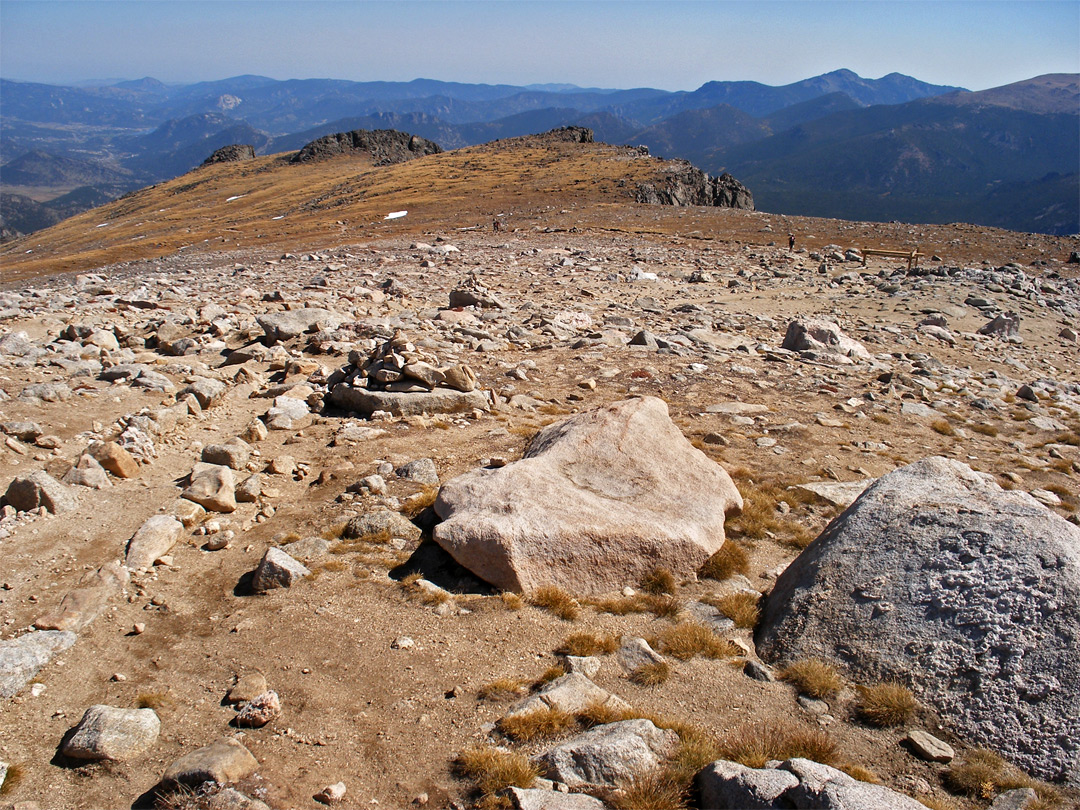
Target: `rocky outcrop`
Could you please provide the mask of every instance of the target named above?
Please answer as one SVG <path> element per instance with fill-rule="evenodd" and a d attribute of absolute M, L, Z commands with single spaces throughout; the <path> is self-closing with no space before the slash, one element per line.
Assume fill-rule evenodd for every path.
<path fill-rule="evenodd" d="M 207 166 L 220 163 L 239 162 L 251 160 L 255 158 L 255 150 L 253 146 L 248 144 L 232 144 L 219 148 L 203 161 L 202 166 Z"/>
<path fill-rule="evenodd" d="M 881 477 L 783 572 L 769 598 L 757 633 L 758 651 L 769 662 L 818 657 L 837 664 L 861 681 L 900 680 L 907 683 L 962 737 L 993 749 L 1040 777 L 1080 784 L 1080 662 L 1075 641 L 1080 637 L 1080 530 L 1024 493 L 1004 490 L 958 461 L 934 456 Z"/>
<path fill-rule="evenodd" d="M 422 137 L 395 130 L 355 130 L 349 132 L 337 133 L 317 139 L 307 144 L 291 159 L 291 163 L 303 163 L 344 154 L 367 153 L 378 166 L 400 163 L 426 155 L 442 153 L 442 149 L 439 145 Z"/>
<path fill-rule="evenodd" d="M 726 472 L 689 443 L 671 420 L 663 400 L 647 397 L 618 402 L 570 417 L 539 431 L 521 460 L 497 469 L 481 469 L 453 479 L 442 487 L 434 509 L 444 521 L 434 529 L 434 539 L 471 572 L 502 589 L 527 592 L 554 583 L 576 593 L 598 593 L 631 585 L 657 566 L 667 567 L 678 577 L 691 577 L 703 562 L 723 545 L 725 516 L 742 510 L 742 499 Z"/>
<path fill-rule="evenodd" d="M 636 196 L 636 202 L 661 205 L 725 207 L 754 210 L 753 196 L 750 191 L 727 172 L 715 179 L 685 160 L 668 161 L 662 178 L 656 182 L 639 184 Z"/>

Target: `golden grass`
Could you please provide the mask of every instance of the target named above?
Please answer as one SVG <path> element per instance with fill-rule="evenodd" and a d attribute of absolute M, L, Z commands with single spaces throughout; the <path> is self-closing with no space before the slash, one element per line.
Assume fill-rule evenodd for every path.
<path fill-rule="evenodd" d="M 512 611 L 519 611 L 524 605 L 524 601 L 520 595 L 515 593 L 508 592 L 500 594 L 500 597 L 503 604 L 506 609 Z"/>
<path fill-rule="evenodd" d="M 979 424 L 973 424 L 969 426 L 969 429 L 976 433 L 989 437 L 994 437 L 998 436 L 1000 431 L 995 425 L 987 423 L 981 423 Z"/>
<path fill-rule="evenodd" d="M 838 749 L 834 741 L 822 730 L 788 723 L 774 725 L 759 723 L 744 725 L 725 736 L 719 742 L 720 758 L 731 760 L 752 768 L 762 768 L 769 760 L 785 760 L 796 756 L 829 765 L 835 765 L 838 759 Z"/>
<path fill-rule="evenodd" d="M 489 747 L 467 749 L 456 759 L 455 766 L 458 773 L 475 784 L 478 790 L 485 796 L 490 796 L 508 787 L 530 788 L 540 773 L 540 767 L 523 754 Z"/>
<path fill-rule="evenodd" d="M 856 762 L 843 762 L 836 766 L 840 770 L 855 779 L 864 782 L 871 784 L 881 784 L 881 778 L 871 769 Z"/>
<path fill-rule="evenodd" d="M 26 774 L 26 770 L 24 766 L 19 763 L 9 763 L 6 775 L 2 785 L 0 785 L 0 796 L 4 796 L 8 795 L 25 780 Z"/>
<path fill-rule="evenodd" d="M 638 716 L 631 710 L 614 709 L 603 703 L 595 702 L 590 704 L 583 710 L 576 714 L 577 721 L 587 728 L 617 722 L 628 719 L 632 719 Z"/>
<path fill-rule="evenodd" d="M 960 810 L 960 806 L 952 799 L 945 797 L 923 797 L 917 800 L 931 810 Z"/>
<path fill-rule="evenodd" d="M 648 594 L 657 595 L 665 594 L 672 595 L 675 593 L 676 585 L 675 579 L 670 570 L 662 567 L 657 567 L 645 574 L 640 581 L 641 590 Z"/>
<path fill-rule="evenodd" d="M 405 498 L 399 511 L 404 516 L 411 520 L 416 517 L 427 508 L 433 506 L 437 499 L 440 488 L 436 485 L 425 485 L 422 490 Z"/>
<path fill-rule="evenodd" d="M 347 521 L 343 521 L 332 525 L 323 530 L 319 536 L 323 539 L 332 542 L 339 540 L 342 536 L 347 525 Z"/>
<path fill-rule="evenodd" d="M 550 666 L 533 681 L 532 688 L 536 689 L 567 674 L 566 669 L 560 664 L 555 664 Z"/>
<path fill-rule="evenodd" d="M 722 547 L 707 560 L 701 567 L 698 572 L 701 577 L 719 580 L 725 580 L 736 574 L 746 575 L 749 571 L 749 557 L 745 548 L 740 544 L 732 540 L 727 540 Z"/>
<path fill-rule="evenodd" d="M 918 702 L 909 688 L 898 682 L 886 682 L 879 684 L 864 686 L 857 686 L 858 698 L 855 711 L 861 719 L 872 725 L 885 728 L 903 725 L 911 721 L 915 716 L 919 708 Z"/>
<path fill-rule="evenodd" d="M 452 601 L 452 596 L 443 589 L 431 589 L 423 587 L 419 584 L 423 578 L 421 574 L 415 573 L 409 575 L 401 580 L 400 586 L 409 599 L 428 606 L 435 606 Z"/>
<path fill-rule="evenodd" d="M 738 648 L 731 642 L 718 636 L 706 626 L 690 622 L 682 622 L 665 630 L 657 640 L 657 649 L 680 660 L 688 660 L 696 656 L 717 659 L 731 657 L 738 654 Z"/>
<path fill-rule="evenodd" d="M 639 601 L 646 611 L 652 613 L 658 618 L 663 618 L 676 621 L 685 608 L 683 602 L 674 596 L 668 595 L 640 594 Z"/>
<path fill-rule="evenodd" d="M 933 431 L 941 435 L 951 437 L 956 435 L 955 427 L 946 419 L 938 419 L 931 423 L 930 426 Z"/>
<path fill-rule="evenodd" d="M 798 549 L 804 548 L 815 538 L 811 532 L 793 518 L 782 515 L 777 508 L 781 499 L 793 507 L 812 502 L 816 497 L 811 493 L 791 488 L 784 482 L 774 481 L 755 484 L 751 480 L 738 482 L 744 504 L 742 513 L 728 520 L 724 527 L 728 534 L 751 541 L 756 541 L 768 538 L 774 539 L 782 544 Z"/>
<path fill-rule="evenodd" d="M 171 708 L 176 705 L 173 697 L 167 692 L 138 692 L 135 703 L 136 707 L 140 709 L 152 709 L 158 712 Z"/>
<path fill-rule="evenodd" d="M 687 785 L 674 774 L 663 768 L 634 776 L 629 782 L 623 785 L 621 790 L 611 798 L 610 803 L 616 810 L 678 810 L 687 807 Z"/>
<path fill-rule="evenodd" d="M 601 636 L 590 632 L 582 632 L 570 635 L 565 639 L 556 651 L 558 654 L 585 657 L 600 654 L 611 654 L 618 648 L 619 638 L 614 635 Z"/>
<path fill-rule="evenodd" d="M 1072 446 L 1080 447 L 1080 433 L 1070 431 L 1059 434 L 1055 437 L 1055 442 L 1059 444 L 1064 444 Z"/>
<path fill-rule="evenodd" d="M 1054 787 L 1031 777 L 993 752 L 985 749 L 974 749 L 966 753 L 962 761 L 954 761 L 942 776 L 947 788 L 953 792 L 980 800 L 990 800 L 1003 791 L 1021 788 L 1031 788 L 1035 790 L 1040 804 L 1044 807 L 1056 807 L 1062 803 L 1063 797 Z"/>
<path fill-rule="evenodd" d="M 814 698 L 825 698 L 835 694 L 842 688 L 843 682 L 835 667 L 823 661 L 816 659 L 803 659 L 792 663 L 779 672 L 779 678 L 793 685 L 802 693 Z"/>
<path fill-rule="evenodd" d="M 567 621 L 577 620 L 581 615 L 580 607 L 575 599 L 563 589 L 556 586 L 541 586 L 529 597 L 529 601 L 536 607 L 546 610 L 561 619 Z"/>
<path fill-rule="evenodd" d="M 670 676 L 671 670 L 670 665 L 664 661 L 647 662 L 633 670 L 628 677 L 630 681 L 641 686 L 652 687 L 661 685 L 667 681 Z"/>
<path fill-rule="evenodd" d="M 528 681 L 520 678 L 502 677 L 480 687 L 477 692 L 478 699 L 489 701 L 501 701 L 524 695 L 527 691 Z"/>
<path fill-rule="evenodd" d="M 760 607 L 761 595 L 744 591 L 737 591 L 719 596 L 702 597 L 701 601 L 715 607 L 725 616 L 733 621 L 736 627 L 744 629 L 754 629 L 760 616 Z"/>
<path fill-rule="evenodd" d="M 524 742 L 528 742 L 556 737 L 577 726 L 573 715 L 555 708 L 548 707 L 519 715 L 502 718 L 497 724 L 499 731 L 512 739 Z"/>

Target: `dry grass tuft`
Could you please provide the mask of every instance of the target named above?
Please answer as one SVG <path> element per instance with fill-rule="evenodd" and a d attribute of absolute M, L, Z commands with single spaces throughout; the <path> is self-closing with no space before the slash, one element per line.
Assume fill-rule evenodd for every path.
<path fill-rule="evenodd" d="M 478 698 L 489 701 L 501 701 L 522 696 L 527 692 L 528 681 L 518 678 L 502 677 L 480 687 L 477 693 Z"/>
<path fill-rule="evenodd" d="M 135 703 L 137 708 L 142 709 L 148 708 L 160 712 L 172 708 L 175 704 L 175 699 L 167 692 L 138 692 Z"/>
<path fill-rule="evenodd" d="M 576 727 L 576 722 L 574 716 L 560 710 L 548 707 L 520 715 L 505 717 L 498 722 L 497 726 L 500 732 L 513 739 L 524 742 L 552 738 Z"/>
<path fill-rule="evenodd" d="M 487 797 L 511 786 L 529 788 L 540 774 L 539 766 L 520 753 L 497 749 L 492 747 L 467 749 L 458 757 L 455 764 L 457 772 L 474 783 L 479 791 Z"/>
<path fill-rule="evenodd" d="M 568 593 L 557 586 L 542 586 L 533 593 L 529 600 L 533 605 L 549 612 L 561 619 L 567 621 L 574 621 L 581 617 L 580 608 L 576 600 Z"/>
<path fill-rule="evenodd" d="M 960 810 L 959 805 L 952 799 L 945 797 L 924 797 L 917 800 L 922 804 L 931 810 Z"/>
<path fill-rule="evenodd" d="M 18 763 L 9 763 L 7 772 L 3 782 L 0 786 L 0 796 L 5 796 L 10 794 L 21 783 L 25 780 L 26 775 L 26 771 L 24 766 Z"/>
<path fill-rule="evenodd" d="M 1069 432 L 1061 433 L 1056 437 L 1055 442 L 1059 444 L 1064 444 L 1072 446 L 1080 447 L 1080 433 L 1073 432 Z"/>
<path fill-rule="evenodd" d="M 736 574 L 746 575 L 749 571 L 749 559 L 746 549 L 740 544 L 732 540 L 727 540 L 722 547 L 703 564 L 699 571 L 700 577 L 718 580 L 725 580 Z"/>
<path fill-rule="evenodd" d="M 881 779 L 873 770 L 855 762 L 845 762 L 838 765 L 837 768 L 848 775 L 857 780 L 871 784 L 882 784 Z"/>
<path fill-rule="evenodd" d="M 779 672 L 780 678 L 792 684 L 802 693 L 815 698 L 823 698 L 836 694 L 844 685 L 838 672 L 832 665 L 817 659 L 804 659 L 792 663 Z"/>
<path fill-rule="evenodd" d="M 338 541 L 343 536 L 347 521 L 342 521 L 324 529 L 320 534 L 321 538 L 330 542 Z"/>
<path fill-rule="evenodd" d="M 601 654 L 611 654 L 618 648 L 618 637 L 613 635 L 603 636 L 588 632 L 574 633 L 567 637 L 556 651 L 557 654 L 586 657 Z"/>
<path fill-rule="evenodd" d="M 658 618 L 663 618 L 675 621 L 681 614 L 684 608 L 683 602 L 675 597 L 670 595 L 639 594 L 637 599 L 647 612 L 651 612 Z"/>
<path fill-rule="evenodd" d="M 675 729 L 680 737 L 680 741 L 667 766 L 670 771 L 677 774 L 688 783 L 703 767 L 720 758 L 721 750 L 719 742 L 708 732 L 699 726 L 677 723 Z"/>
<path fill-rule="evenodd" d="M 931 423 L 930 426 L 933 431 L 944 436 L 956 436 L 955 428 L 947 419 L 938 419 Z"/>
<path fill-rule="evenodd" d="M 682 622 L 671 627 L 664 631 L 657 641 L 659 650 L 681 660 L 688 660 L 698 655 L 709 658 L 716 659 L 731 657 L 738 654 L 739 650 L 733 643 L 718 636 L 706 626 L 689 622 Z"/>
<path fill-rule="evenodd" d="M 819 729 L 789 724 L 775 725 L 747 724 L 726 735 L 719 744 L 721 758 L 731 760 L 752 768 L 762 768 L 769 760 L 784 760 L 795 757 L 804 758 L 830 765 L 835 765 L 838 757 L 837 746 L 825 732 Z"/>
<path fill-rule="evenodd" d="M 641 686 L 652 687 L 659 686 L 668 680 L 671 670 L 669 664 L 663 661 L 648 662 L 638 667 L 630 673 L 629 680 Z"/>
<path fill-rule="evenodd" d="M 500 595 L 501 600 L 505 608 L 511 611 L 519 611 L 524 605 L 524 601 L 520 595 L 515 593 L 507 592 Z"/>
<path fill-rule="evenodd" d="M 725 616 L 733 621 L 738 628 L 751 629 L 755 627 L 760 616 L 760 608 L 761 594 L 744 591 L 737 591 L 719 596 L 704 597 L 701 601 L 715 607 Z"/>
<path fill-rule="evenodd" d="M 680 810 L 687 807 L 687 785 L 674 774 L 664 768 L 635 776 L 611 799 L 611 803 L 616 810 Z"/>
<path fill-rule="evenodd" d="M 859 694 L 856 710 L 859 717 L 869 724 L 880 727 L 894 727 L 906 724 L 913 719 L 920 706 L 909 688 L 899 682 L 887 682 L 874 685 L 856 687 Z"/>
<path fill-rule="evenodd" d="M 999 433 L 999 429 L 994 425 L 989 423 L 985 424 L 974 424 L 969 426 L 972 431 L 988 437 L 996 437 Z"/>
<path fill-rule="evenodd" d="M 411 520 L 416 517 L 427 508 L 433 506 L 437 499 L 440 487 L 436 485 L 425 485 L 422 490 L 405 498 L 399 511 L 403 515 Z"/>
<path fill-rule="evenodd" d="M 618 722 L 623 720 L 636 718 L 638 715 L 630 710 L 614 709 L 604 703 L 595 702 L 590 704 L 582 711 L 576 714 L 577 721 L 587 728 Z"/>
<path fill-rule="evenodd" d="M 567 674 L 566 669 L 560 664 L 555 664 L 550 666 L 539 676 L 532 682 L 532 688 L 535 690 Z"/>
<path fill-rule="evenodd" d="M 944 783 L 949 790 L 979 800 L 990 800 L 1003 791 L 1022 788 L 1031 788 L 1035 790 L 1040 804 L 1044 807 L 1056 807 L 1062 803 L 1064 797 L 1053 787 L 1031 777 L 993 752 L 985 749 L 973 749 L 967 753 L 962 761 L 953 763 L 943 774 Z"/>
<path fill-rule="evenodd" d="M 643 576 L 640 582 L 640 589 L 646 593 L 656 595 L 666 594 L 673 595 L 676 589 L 676 582 L 674 577 L 670 570 L 658 566 Z"/>

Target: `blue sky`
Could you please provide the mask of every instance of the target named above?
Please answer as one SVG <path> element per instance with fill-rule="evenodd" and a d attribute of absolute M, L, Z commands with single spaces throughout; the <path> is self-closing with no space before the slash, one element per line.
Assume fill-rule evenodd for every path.
<path fill-rule="evenodd" d="M 548 82 L 619 88 L 647 86 L 687 91 L 711 80 L 751 80 L 781 85 L 843 67 L 873 79 L 895 71 L 929 82 L 984 89 L 1051 72 L 1080 73 L 1080 0 L 1065 2 L 1021 1 L 933 2 L 926 0 L 667 2 L 457 2 L 381 2 L 148 0 L 123 2 L 112 0 L 0 0 L 0 77 L 57 84 L 89 79 L 154 77 L 169 82 L 193 82 L 250 73 L 273 77 L 404 81 L 419 77 L 466 82 L 525 84 Z"/>

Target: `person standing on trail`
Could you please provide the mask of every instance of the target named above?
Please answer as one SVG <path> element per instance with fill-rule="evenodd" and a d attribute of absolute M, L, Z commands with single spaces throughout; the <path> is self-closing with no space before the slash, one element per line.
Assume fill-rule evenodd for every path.
<path fill-rule="evenodd" d="M 793 251 L 795 246 L 795 238 L 793 234 L 789 233 L 788 241 L 789 243 L 789 251 Z"/>

